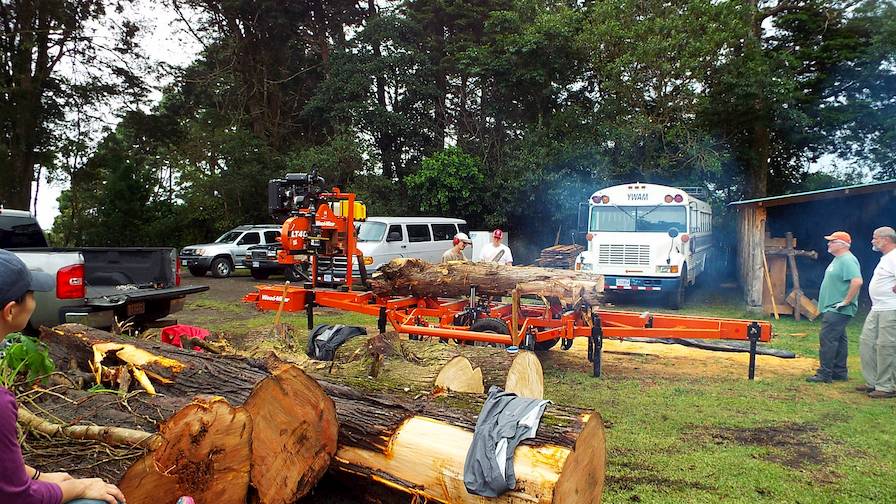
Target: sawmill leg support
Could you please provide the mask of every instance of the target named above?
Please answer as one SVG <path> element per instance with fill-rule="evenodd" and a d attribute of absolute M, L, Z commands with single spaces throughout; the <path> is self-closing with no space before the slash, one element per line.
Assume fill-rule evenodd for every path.
<path fill-rule="evenodd" d="M 314 312 L 313 312 L 315 301 L 315 295 L 314 291 L 310 291 L 306 293 L 306 305 L 307 327 L 309 331 L 313 329 L 314 325 Z"/>
<path fill-rule="evenodd" d="M 593 365 L 593 376 L 597 378 L 601 377 L 602 350 L 603 337 L 600 318 L 597 314 L 592 314 L 592 324 L 591 335 L 588 339 L 588 359 Z"/>
<path fill-rule="evenodd" d="M 748 337 L 750 344 L 748 375 L 748 380 L 753 380 L 755 375 L 756 352 L 757 348 L 757 343 L 760 337 L 761 330 L 759 324 L 753 321 L 748 328 Z"/>
<path fill-rule="evenodd" d="M 386 307 L 380 307 L 377 327 L 380 335 L 386 332 L 387 322 Z M 414 339 L 413 337 L 409 339 Z"/>

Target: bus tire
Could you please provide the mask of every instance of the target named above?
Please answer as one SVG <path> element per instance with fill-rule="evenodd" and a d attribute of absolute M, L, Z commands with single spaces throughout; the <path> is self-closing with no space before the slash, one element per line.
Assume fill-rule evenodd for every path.
<path fill-rule="evenodd" d="M 685 296 L 687 287 L 687 278 L 688 269 L 686 264 L 683 264 L 682 270 L 678 287 L 673 292 L 669 293 L 668 304 L 669 309 L 678 310 L 684 305 Z"/>

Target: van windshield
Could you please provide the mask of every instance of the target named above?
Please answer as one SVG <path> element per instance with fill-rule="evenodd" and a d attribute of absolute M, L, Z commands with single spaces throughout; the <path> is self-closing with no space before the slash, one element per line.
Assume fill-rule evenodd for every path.
<path fill-rule="evenodd" d="M 357 239 L 358 242 L 377 242 L 382 241 L 387 226 L 385 223 L 373 221 L 367 221 L 362 223 L 358 232 Z"/>
<path fill-rule="evenodd" d="M 589 230 L 594 231 L 619 232 L 666 232 L 671 228 L 676 228 L 680 231 L 687 229 L 687 215 L 685 206 L 629 206 L 621 207 L 605 206 L 592 208 Z"/>
<path fill-rule="evenodd" d="M 217 239 L 214 243 L 232 243 L 236 241 L 240 237 L 242 233 L 241 231 L 229 231 Z"/>

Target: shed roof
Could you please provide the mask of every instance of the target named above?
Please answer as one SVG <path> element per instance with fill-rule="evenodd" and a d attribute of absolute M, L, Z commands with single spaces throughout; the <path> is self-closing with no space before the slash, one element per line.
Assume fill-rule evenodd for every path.
<path fill-rule="evenodd" d="M 767 207 L 784 205 L 804 202 L 809 201 L 822 200 L 892 190 L 896 191 L 896 179 L 886 180 L 886 181 L 866 183 L 798 193 L 792 194 L 737 201 L 731 203 L 727 206 L 763 206 Z"/>

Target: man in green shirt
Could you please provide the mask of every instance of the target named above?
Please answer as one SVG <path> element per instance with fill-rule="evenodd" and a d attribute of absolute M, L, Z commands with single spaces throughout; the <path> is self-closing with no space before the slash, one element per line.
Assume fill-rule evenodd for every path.
<path fill-rule="evenodd" d="M 835 257 L 826 269 L 819 294 L 818 305 L 822 315 L 822 322 L 819 336 L 820 346 L 819 355 L 820 365 L 815 375 L 806 378 L 810 382 L 829 383 L 833 380 L 847 381 L 847 342 L 846 326 L 858 310 L 857 297 L 863 282 L 859 262 L 850 251 L 851 237 L 847 232 L 837 231 L 824 238 L 828 241 L 828 252 Z"/>

